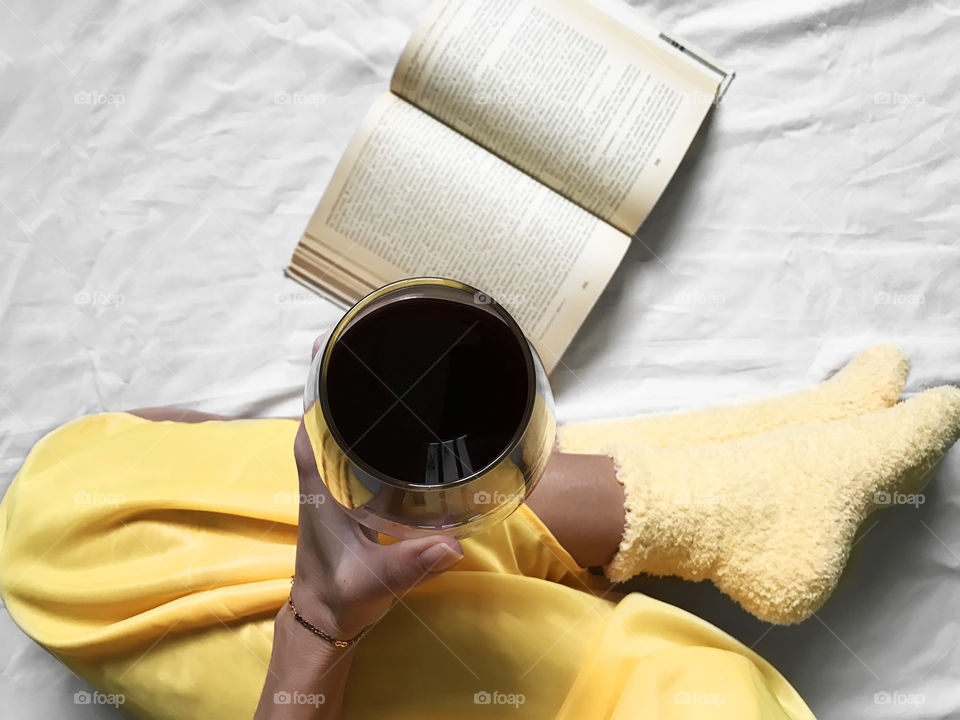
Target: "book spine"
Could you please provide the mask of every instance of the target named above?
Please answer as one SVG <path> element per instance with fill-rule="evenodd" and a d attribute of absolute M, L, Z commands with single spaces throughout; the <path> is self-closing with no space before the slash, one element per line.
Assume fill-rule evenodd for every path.
<path fill-rule="evenodd" d="M 677 40 L 660 31 L 658 36 L 660 40 L 666 43 L 678 52 L 698 63 L 706 69 L 720 78 L 715 97 L 716 102 L 720 101 L 735 76 L 735 72 L 724 69 L 715 59 L 703 52 Z"/>

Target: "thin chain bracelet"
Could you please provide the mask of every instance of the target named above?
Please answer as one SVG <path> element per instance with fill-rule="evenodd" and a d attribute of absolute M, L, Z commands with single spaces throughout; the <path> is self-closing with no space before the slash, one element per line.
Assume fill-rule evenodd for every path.
<path fill-rule="evenodd" d="M 295 579 L 291 576 L 291 589 L 288 601 L 289 606 L 293 615 L 297 622 L 319 637 L 336 647 L 341 649 L 349 647 L 357 642 L 365 633 L 369 628 L 364 628 L 355 636 L 348 640 L 341 640 L 333 637 L 311 623 L 302 616 L 295 606 L 292 596 L 292 588 Z"/>

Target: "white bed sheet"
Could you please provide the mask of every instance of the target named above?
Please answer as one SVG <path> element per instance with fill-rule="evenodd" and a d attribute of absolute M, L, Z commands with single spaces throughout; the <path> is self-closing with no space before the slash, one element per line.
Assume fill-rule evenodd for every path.
<path fill-rule="evenodd" d="M 426 1 L 190 2 L 3 0 L 0 4 L 0 243 L 0 404 L 1 490 L 6 488 L 31 444 L 53 427 L 83 413 L 171 403 L 226 413 L 295 414 L 311 338 L 337 318 L 338 310 L 281 276 L 282 269 L 353 129 L 371 102 L 387 85 L 392 66 Z M 858 349 L 878 339 L 899 342 L 915 361 L 907 392 L 960 379 L 958 205 L 960 178 L 956 43 L 960 24 L 958 0 L 912 3 L 829 0 L 777 3 L 753 0 L 657 2 L 641 7 L 646 16 L 735 66 L 739 76 L 554 376 L 560 415 L 564 420 L 687 407 L 799 387 L 823 378 Z M 943 718 L 960 715 L 960 485 L 960 453 L 953 451 L 938 469 L 921 508 L 899 507 L 872 519 L 836 594 L 817 617 L 790 629 L 755 622 L 707 585 L 642 580 L 645 591 L 701 613 L 765 655 L 792 681 L 820 717 Z M 112 710 L 74 704 L 73 694 L 85 686 L 29 641 L 3 612 L 0 622 L 0 704 L 12 718 L 113 717 Z"/>

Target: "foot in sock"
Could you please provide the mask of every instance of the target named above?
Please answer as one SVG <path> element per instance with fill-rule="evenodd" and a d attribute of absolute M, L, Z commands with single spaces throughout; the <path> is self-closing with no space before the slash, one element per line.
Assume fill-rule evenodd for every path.
<path fill-rule="evenodd" d="M 880 345 L 865 350 L 829 379 L 812 388 L 746 404 L 686 412 L 563 425 L 559 430 L 560 445 L 565 452 L 594 453 L 611 441 L 627 438 L 651 447 L 666 447 L 685 444 L 723 441 L 767 431 L 781 427 L 827 422 L 860 415 L 891 406 L 896 403 L 903 389 L 908 371 L 908 362 L 902 351 L 891 345 Z"/>
<path fill-rule="evenodd" d="M 639 573 L 678 576 L 693 580 L 709 579 L 757 618 L 786 625 L 806 619 L 823 604 L 838 582 L 858 526 L 876 508 L 877 494 L 909 493 L 921 490 L 933 465 L 960 436 L 960 389 L 940 386 L 890 408 L 825 424 L 789 427 L 726 442 L 660 449 L 620 442 L 605 448 L 614 459 L 626 497 L 626 525 L 618 552 L 604 570 L 609 579 L 620 582 Z"/>

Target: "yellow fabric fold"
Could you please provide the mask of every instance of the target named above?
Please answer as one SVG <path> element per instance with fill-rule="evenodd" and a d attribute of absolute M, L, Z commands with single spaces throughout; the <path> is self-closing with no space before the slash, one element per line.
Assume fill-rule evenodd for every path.
<path fill-rule="evenodd" d="M 28 634 L 105 693 L 123 693 L 126 710 L 150 719 L 251 717 L 265 676 L 271 645 L 273 616 L 285 601 L 293 568 L 299 495 L 292 451 L 297 422 L 282 419 L 189 424 L 147 421 L 121 412 L 76 419 L 49 434 L 33 448 L 0 505 L 0 593 L 12 617 Z M 526 505 L 506 521 L 463 542 L 465 558 L 457 568 L 414 589 L 367 635 L 359 647 L 347 687 L 346 718 L 491 717 L 502 704 L 516 718 L 648 717 L 811 718 L 800 697 L 772 667 L 731 637 L 679 609 L 634 593 L 624 598 L 609 591 L 606 581 L 579 567 Z"/>

